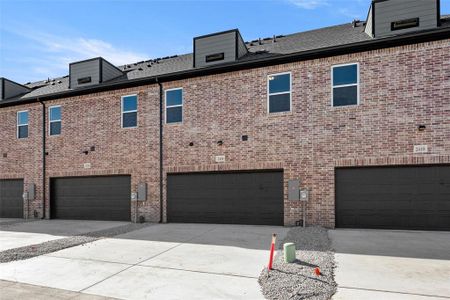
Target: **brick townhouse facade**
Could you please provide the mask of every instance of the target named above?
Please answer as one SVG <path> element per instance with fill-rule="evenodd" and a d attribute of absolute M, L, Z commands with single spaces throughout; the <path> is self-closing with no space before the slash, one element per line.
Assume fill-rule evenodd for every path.
<path fill-rule="evenodd" d="M 2 79 L 2 99 L 0 103 L 0 185 L 2 217 L 99 219 L 163 222 L 195 222 L 294 225 L 303 222 L 303 202 L 291 197 L 289 190 L 298 182 L 301 188 L 309 191 L 305 223 L 332 227 L 400 228 L 450 230 L 450 17 L 439 16 L 439 1 L 411 12 L 412 16 L 390 16 L 389 24 L 395 32 L 388 32 L 380 25 L 385 18 L 382 5 L 401 5 L 401 1 L 372 1 L 367 20 L 286 36 L 276 36 L 244 43 L 238 30 L 234 30 L 195 38 L 193 54 L 147 61 L 107 70 L 108 62 L 100 58 L 71 64 L 69 77 L 21 85 Z M 426 28 L 427 10 L 438 10 L 433 26 Z M 14 84 L 21 92 L 8 98 L 7 84 Z M 415 14 L 424 21 L 414 24 Z M 231 45 L 232 58 L 226 52 Z M 100 80 L 106 76 L 114 76 L 109 80 Z"/>

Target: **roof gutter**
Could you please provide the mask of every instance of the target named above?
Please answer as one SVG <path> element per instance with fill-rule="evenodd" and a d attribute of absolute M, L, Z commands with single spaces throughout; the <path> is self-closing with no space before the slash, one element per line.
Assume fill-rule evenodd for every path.
<path fill-rule="evenodd" d="M 161 75 L 105 84 L 93 87 L 82 88 L 74 90 L 54 93 L 38 97 L 42 100 L 50 100 L 65 97 L 76 96 L 109 90 L 126 88 L 149 84 L 154 84 L 158 82 L 164 82 L 184 79 L 194 77 L 204 76 L 234 71 L 275 65 L 292 62 L 309 60 L 367 51 L 420 43 L 441 40 L 450 38 L 450 28 L 443 28 L 445 29 L 431 30 L 379 39 L 375 39 L 349 44 L 298 52 L 284 55 L 280 54 L 252 60 L 236 62 L 208 67 L 188 70 Z M 30 103 L 36 101 L 36 97 L 7 100 L 0 103 L 0 107 Z"/>

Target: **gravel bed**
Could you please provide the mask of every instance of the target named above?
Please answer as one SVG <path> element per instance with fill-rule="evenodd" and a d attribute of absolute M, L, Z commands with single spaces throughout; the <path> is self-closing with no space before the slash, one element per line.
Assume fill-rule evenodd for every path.
<path fill-rule="evenodd" d="M 22 260 L 50 253 L 64 249 L 92 242 L 104 238 L 112 237 L 132 231 L 137 230 L 150 225 L 150 223 L 138 224 L 133 223 L 103 230 L 91 232 L 69 237 L 45 242 L 43 243 L 32 245 L 11 249 L 0 252 L 0 263 L 4 263 L 18 260 Z"/>
<path fill-rule="evenodd" d="M 268 272 L 267 268 L 262 271 L 259 280 L 263 294 L 268 299 L 316 299 L 314 300 L 330 299 L 336 290 L 336 284 L 334 280 L 334 256 L 327 230 L 321 227 L 295 227 L 290 230 L 280 245 L 280 250 L 274 259 L 273 270 Z M 296 243 L 296 262 L 288 264 L 284 262 L 282 244 L 288 242 Z M 320 268 L 321 275 L 317 276 L 314 271 L 316 267 Z"/>

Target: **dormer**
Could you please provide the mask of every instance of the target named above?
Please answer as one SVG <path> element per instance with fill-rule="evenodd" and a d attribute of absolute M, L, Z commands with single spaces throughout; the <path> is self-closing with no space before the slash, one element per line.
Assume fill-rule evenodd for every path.
<path fill-rule="evenodd" d="M 194 67 L 203 67 L 223 63 L 236 61 L 237 60 L 248 52 L 247 48 L 237 28 L 232 30 L 196 37 L 193 39 Z"/>
<path fill-rule="evenodd" d="M 436 28 L 439 26 L 440 17 L 439 0 L 373 0 L 371 5 L 366 23 L 366 27 L 365 32 L 373 37 L 381 37 L 406 33 Z"/>
<path fill-rule="evenodd" d="M 1 77 L 0 78 L 0 101 L 22 95 L 30 91 L 30 88 L 5 78 Z"/>
<path fill-rule="evenodd" d="M 73 89 L 95 85 L 114 79 L 123 75 L 123 72 L 115 66 L 107 61 L 101 57 L 75 62 L 69 65 L 69 87 Z"/>

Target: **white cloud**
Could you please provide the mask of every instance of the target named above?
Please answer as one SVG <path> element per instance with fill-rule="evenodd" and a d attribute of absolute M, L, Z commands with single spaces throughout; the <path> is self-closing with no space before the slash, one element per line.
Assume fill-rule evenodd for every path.
<path fill-rule="evenodd" d="M 149 58 L 148 54 L 133 51 L 112 45 L 112 44 L 102 40 L 83 37 L 67 37 L 54 35 L 44 32 L 30 30 L 8 31 L 27 40 L 33 49 L 33 56 L 25 57 L 22 56 L 17 63 L 27 63 L 28 68 L 34 72 L 31 77 L 35 78 L 39 76 L 43 78 L 67 75 L 69 63 L 81 60 L 100 56 L 116 65 L 120 65 L 144 60 Z"/>
<path fill-rule="evenodd" d="M 107 42 L 97 39 L 92 39 L 81 37 L 70 38 L 62 37 L 40 32 L 36 32 L 32 34 L 21 35 L 36 42 L 50 53 L 55 54 L 59 54 L 68 59 L 78 59 L 91 58 L 97 56 L 101 56 L 114 64 L 120 65 L 141 60 L 148 58 L 146 54 L 119 48 Z"/>
<path fill-rule="evenodd" d="M 308 9 L 314 9 L 320 6 L 326 5 L 328 4 L 328 0 L 286 0 L 289 2 L 301 8 Z"/>

